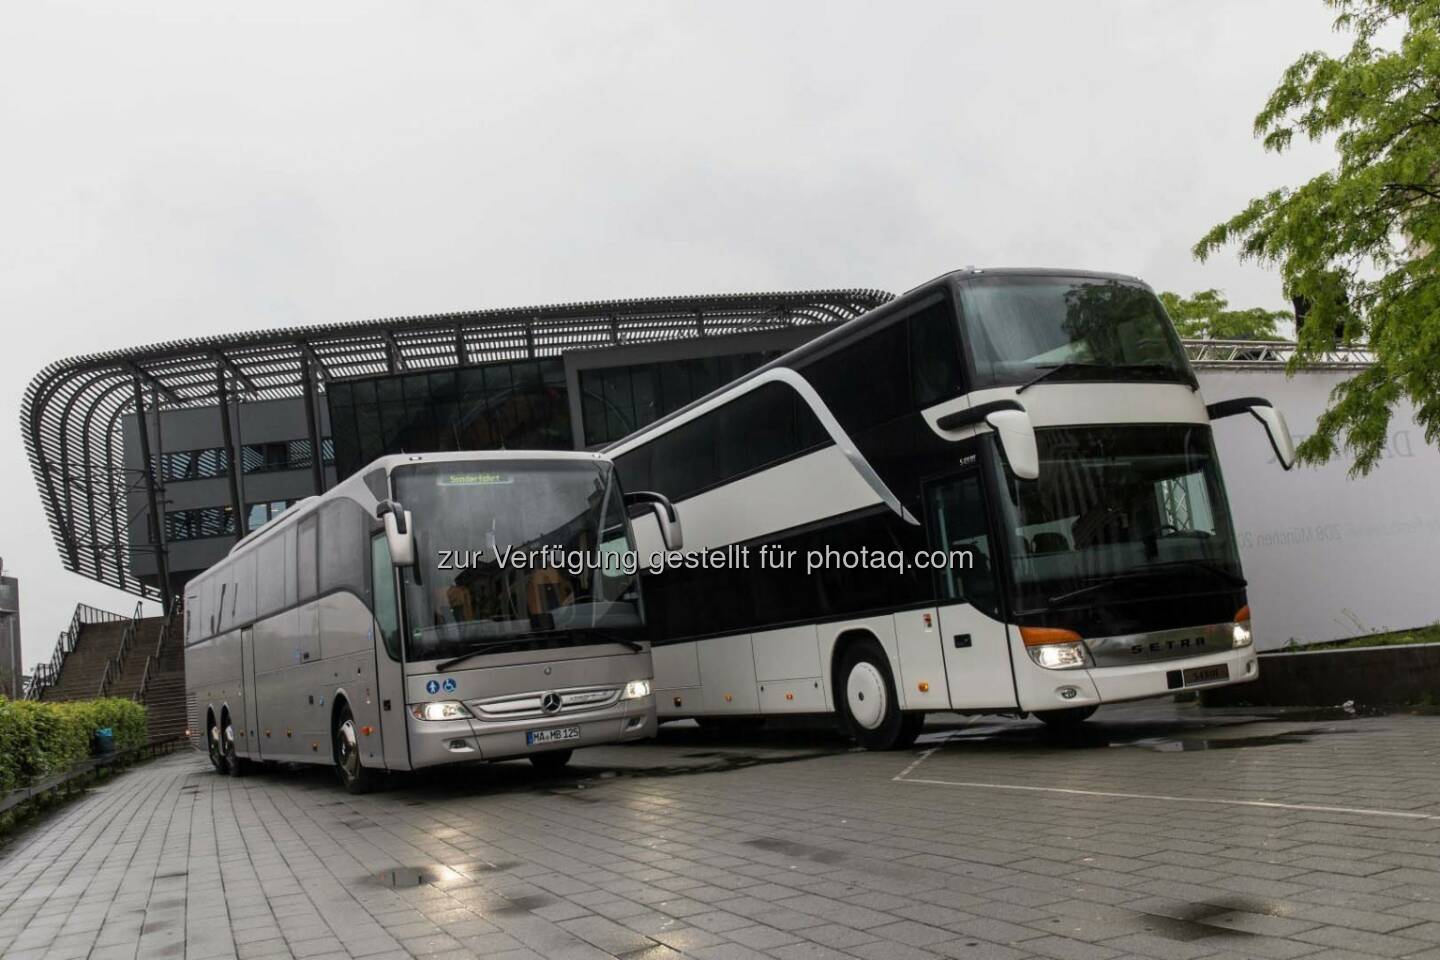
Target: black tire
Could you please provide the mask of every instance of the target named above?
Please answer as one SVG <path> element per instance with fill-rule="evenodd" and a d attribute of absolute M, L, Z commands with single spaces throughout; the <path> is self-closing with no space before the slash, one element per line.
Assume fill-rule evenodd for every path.
<path fill-rule="evenodd" d="M 546 773 L 557 773 L 565 768 L 569 764 L 574 750 L 564 749 L 531 754 L 528 759 L 537 770 Z"/>
<path fill-rule="evenodd" d="M 895 749 L 907 748 L 912 746 L 923 730 L 926 714 L 922 712 L 904 712 L 902 716 L 902 722 L 901 735 L 895 745 Z"/>
<path fill-rule="evenodd" d="M 868 640 L 851 645 L 843 655 L 835 682 L 834 699 L 846 730 L 859 745 L 869 750 L 903 749 L 913 743 L 923 724 L 923 714 L 906 715 L 900 709 L 895 686 L 885 653 L 877 643 Z"/>
<path fill-rule="evenodd" d="M 357 732 L 352 713 L 347 704 L 342 703 L 336 712 L 332 734 L 332 754 L 337 774 L 343 786 L 352 794 L 364 794 L 379 788 L 384 780 L 381 773 L 363 765 L 360 755 Z"/>
<path fill-rule="evenodd" d="M 216 772 L 223 775 L 228 773 L 228 767 L 221 743 L 220 728 L 211 715 L 206 730 L 207 751 L 210 761 Z"/>
<path fill-rule="evenodd" d="M 1032 714 L 1052 729 L 1061 730 L 1072 730 L 1079 727 L 1095 713 L 1097 705 L 1041 711 L 1036 711 Z"/>
<path fill-rule="evenodd" d="M 228 714 L 223 716 L 220 728 L 222 751 L 227 773 L 233 777 L 245 776 L 249 771 L 249 761 L 238 756 L 235 740 L 233 724 Z"/>

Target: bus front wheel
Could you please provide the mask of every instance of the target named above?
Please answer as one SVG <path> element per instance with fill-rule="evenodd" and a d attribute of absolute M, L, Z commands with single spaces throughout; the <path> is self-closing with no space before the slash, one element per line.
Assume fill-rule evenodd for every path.
<path fill-rule="evenodd" d="M 886 657 L 882 649 L 873 642 L 865 641 L 854 645 L 845 652 L 840 667 L 835 700 L 847 730 L 862 747 L 872 750 L 903 749 L 913 744 L 923 725 L 923 714 L 902 713 Z"/>
<path fill-rule="evenodd" d="M 333 735 L 333 754 L 337 773 L 343 785 L 352 794 L 370 793 L 380 785 L 381 777 L 379 772 L 362 766 L 356 726 L 348 704 L 342 704 L 336 713 Z"/>
<path fill-rule="evenodd" d="M 1069 730 L 1074 729 L 1087 720 L 1095 713 L 1097 706 L 1089 706 L 1040 711 L 1036 711 L 1032 714 L 1052 729 L 1061 730 Z"/>

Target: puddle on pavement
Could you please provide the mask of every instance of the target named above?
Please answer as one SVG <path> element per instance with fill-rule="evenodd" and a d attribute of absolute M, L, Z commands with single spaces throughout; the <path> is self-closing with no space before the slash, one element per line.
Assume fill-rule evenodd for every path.
<path fill-rule="evenodd" d="M 823 864 L 834 864 L 846 858 L 842 852 L 799 842 L 775 838 L 758 838 L 753 840 L 742 841 L 743 845 L 751 846 L 765 851 L 783 854 L 798 859 L 803 859 Z"/>
<path fill-rule="evenodd" d="M 551 905 L 557 902 L 555 898 L 544 895 L 537 894 L 534 895 L 507 896 L 504 903 L 491 912 L 508 915 L 526 913 Z"/>
<path fill-rule="evenodd" d="M 380 886 L 396 889 L 412 888 L 424 885 L 451 885 L 466 881 L 462 875 L 448 866 L 436 865 L 395 867 L 380 871 L 369 878 L 370 882 Z"/>
<path fill-rule="evenodd" d="M 1145 930 L 1174 941 L 1188 942 L 1214 936 L 1248 937 L 1255 935 L 1250 931 L 1216 922 L 1222 918 L 1236 914 L 1247 914 L 1276 917 L 1286 915 L 1282 905 L 1273 901 L 1237 897 L 1191 904 L 1178 909 L 1171 915 L 1142 913 Z"/>
<path fill-rule="evenodd" d="M 1319 737 L 1351 733 L 1355 731 L 1321 728 L 1290 730 L 1269 734 L 1229 737 L 1202 737 L 1152 738 L 1114 744 L 1112 746 L 1135 747 L 1161 752 L 1181 752 L 1248 748 L 1269 746 L 1306 744 Z"/>

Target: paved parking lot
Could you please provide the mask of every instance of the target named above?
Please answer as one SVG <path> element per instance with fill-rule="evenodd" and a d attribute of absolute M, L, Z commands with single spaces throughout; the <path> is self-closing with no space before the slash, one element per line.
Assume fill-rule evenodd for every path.
<path fill-rule="evenodd" d="M 742 741 L 719 740 L 693 728 L 663 728 L 659 743 L 581 752 L 572 775 L 546 780 L 519 763 L 412 779 L 378 795 L 349 797 L 322 771 L 277 771 L 237 780 L 214 775 L 198 754 L 171 757 L 127 773 L 11 841 L 0 853 L 0 954 L 6 957 L 439 957 L 823 960 L 827 958 L 1293 958 L 1440 957 L 1440 718 L 1219 713 L 1166 704 L 1103 711 L 1079 740 L 1058 740 L 1034 723 L 939 718 L 913 752 L 862 754 L 823 732 L 782 732 Z"/>

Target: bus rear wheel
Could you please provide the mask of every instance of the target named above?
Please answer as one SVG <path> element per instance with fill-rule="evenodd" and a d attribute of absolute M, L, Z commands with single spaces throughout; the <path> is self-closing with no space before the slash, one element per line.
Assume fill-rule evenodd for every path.
<path fill-rule="evenodd" d="M 539 771 L 543 773 L 556 773 L 564 769 L 569 764 L 574 751 L 567 749 L 531 754 L 528 758 L 531 764 Z"/>
<path fill-rule="evenodd" d="M 217 773 L 224 774 L 228 772 L 226 761 L 221 743 L 221 736 L 220 729 L 212 716 L 206 730 L 207 749 L 209 760 Z"/>
<path fill-rule="evenodd" d="M 843 654 L 834 698 L 846 729 L 859 745 L 870 750 L 903 749 L 913 744 L 923 725 L 924 714 L 902 712 L 886 657 L 882 649 L 871 640 L 854 644 Z"/>
<path fill-rule="evenodd" d="M 363 766 L 360 755 L 357 730 L 350 708 L 342 703 L 336 714 L 333 735 L 333 755 L 338 776 L 349 793 L 356 794 L 368 793 L 378 788 L 382 777 L 377 771 Z"/>
<path fill-rule="evenodd" d="M 1036 711 L 1032 714 L 1052 729 L 1061 730 L 1072 730 L 1078 727 L 1092 716 L 1097 709 L 1095 705 L 1088 706 L 1040 711 Z"/>
<path fill-rule="evenodd" d="M 221 743 L 226 772 L 233 777 L 245 776 L 249 771 L 250 765 L 249 761 L 238 756 L 233 725 L 230 717 L 226 715 L 222 720 L 221 733 Z"/>

